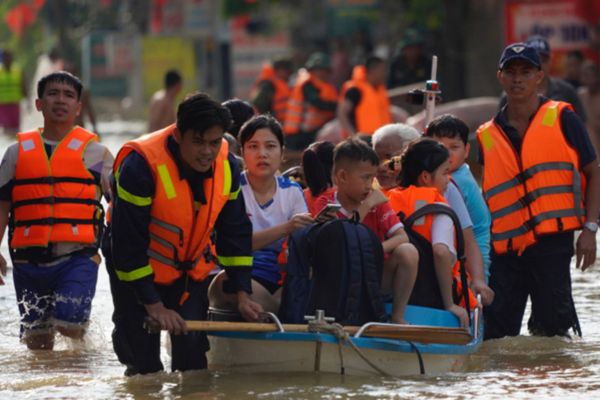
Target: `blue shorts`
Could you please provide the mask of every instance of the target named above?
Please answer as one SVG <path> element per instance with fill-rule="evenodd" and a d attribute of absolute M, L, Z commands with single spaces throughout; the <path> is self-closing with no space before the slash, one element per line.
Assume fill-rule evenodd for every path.
<path fill-rule="evenodd" d="M 77 255 L 51 266 L 40 266 L 24 263 L 16 263 L 13 269 L 13 276 L 19 310 L 21 317 L 21 337 L 25 331 L 29 333 L 46 333 L 55 325 L 67 326 L 71 324 L 84 325 L 89 319 L 91 311 L 91 305 L 95 292 L 98 273 L 98 263 L 87 255 Z"/>

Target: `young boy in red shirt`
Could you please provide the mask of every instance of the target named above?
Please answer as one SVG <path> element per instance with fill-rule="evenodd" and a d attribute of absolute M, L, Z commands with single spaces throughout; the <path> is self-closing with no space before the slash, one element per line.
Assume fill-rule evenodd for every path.
<path fill-rule="evenodd" d="M 334 151 L 334 160 L 333 175 L 336 188 L 327 192 L 315 200 L 314 209 L 321 211 L 327 204 L 338 203 L 343 207 L 337 212 L 337 218 L 350 218 L 355 210 L 359 212 L 361 222 L 372 230 L 381 240 L 385 258 L 381 287 L 384 295 L 393 294 L 392 323 L 404 323 L 404 313 L 416 279 L 419 255 L 417 250 L 409 241 L 402 223 L 389 204 L 385 195 L 381 191 L 371 188 L 380 162 L 376 154 L 365 142 L 359 139 L 351 138 L 338 144 Z"/>

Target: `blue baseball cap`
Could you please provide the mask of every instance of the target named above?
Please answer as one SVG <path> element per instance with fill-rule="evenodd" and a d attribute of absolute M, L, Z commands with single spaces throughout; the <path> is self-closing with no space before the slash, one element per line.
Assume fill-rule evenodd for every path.
<path fill-rule="evenodd" d="M 541 68 L 541 64 L 538 52 L 535 48 L 525 43 L 520 42 L 518 43 L 514 43 L 506 47 L 503 52 L 500 59 L 499 64 L 499 69 L 502 70 L 508 62 L 518 59 L 523 60 L 533 65 L 538 68 Z"/>
<path fill-rule="evenodd" d="M 532 47 L 537 51 L 540 56 L 550 56 L 551 51 L 549 43 L 543 36 L 538 35 L 534 35 L 529 38 L 525 43 Z"/>

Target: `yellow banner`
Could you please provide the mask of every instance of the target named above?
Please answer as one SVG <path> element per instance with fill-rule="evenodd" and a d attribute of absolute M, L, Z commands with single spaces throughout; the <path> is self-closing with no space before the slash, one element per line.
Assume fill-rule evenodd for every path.
<path fill-rule="evenodd" d="M 192 39 L 188 39 L 176 37 L 144 37 L 142 43 L 142 53 L 141 58 L 143 85 L 144 85 L 144 96 L 146 100 L 150 99 L 154 92 L 164 88 L 164 76 L 167 71 L 171 69 L 175 69 L 182 75 L 183 81 L 183 89 L 180 95 L 180 101 L 187 93 L 198 90 L 196 74 L 194 44 Z"/>

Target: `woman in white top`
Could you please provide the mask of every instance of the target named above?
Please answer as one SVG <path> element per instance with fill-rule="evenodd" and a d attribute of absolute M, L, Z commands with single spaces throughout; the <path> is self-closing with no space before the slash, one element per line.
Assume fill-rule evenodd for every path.
<path fill-rule="evenodd" d="M 238 139 L 242 147 L 242 154 L 246 167 L 241 177 L 241 189 L 248 215 L 253 225 L 253 243 L 252 298 L 261 304 L 266 311 L 278 312 L 281 294 L 279 257 L 285 238 L 294 231 L 315 222 L 308 211 L 301 187 L 287 178 L 277 175 L 282 161 L 284 138 L 281 126 L 276 119 L 268 115 L 260 115 L 252 118 L 241 128 Z M 224 275 L 220 274 L 212 285 L 209 292 L 214 306 L 230 308 L 234 299 L 220 292 L 218 297 L 230 304 L 217 304 L 219 299 L 215 297 L 216 289 L 221 286 Z"/>

